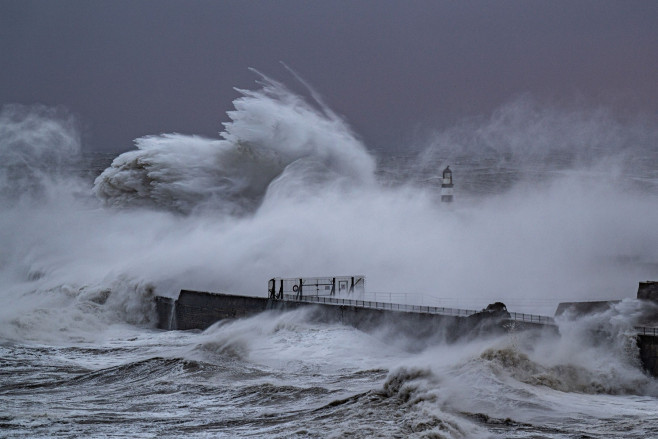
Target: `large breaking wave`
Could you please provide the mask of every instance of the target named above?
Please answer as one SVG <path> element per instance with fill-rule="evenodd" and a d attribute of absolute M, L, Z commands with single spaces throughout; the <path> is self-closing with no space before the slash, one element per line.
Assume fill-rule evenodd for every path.
<path fill-rule="evenodd" d="M 238 90 L 243 96 L 234 101 L 235 110 L 228 112 L 231 121 L 224 124 L 225 129 L 218 140 L 178 134 L 142 137 L 135 141 L 137 149 L 121 155 L 96 179 L 94 191 L 107 205 L 123 207 L 132 206 L 149 206 L 186 213 L 207 209 L 238 215 L 255 211 L 266 196 L 275 197 L 290 195 L 299 196 L 301 190 L 328 181 L 341 184 L 346 188 L 352 185 L 373 184 L 375 162 L 344 121 L 319 102 L 314 107 L 298 96 L 291 93 L 281 84 L 264 77 L 262 88 L 255 91 Z"/>

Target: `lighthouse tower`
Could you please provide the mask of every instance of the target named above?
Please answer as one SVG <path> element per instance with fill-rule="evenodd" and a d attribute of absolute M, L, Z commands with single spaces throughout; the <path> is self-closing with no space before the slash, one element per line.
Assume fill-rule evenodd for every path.
<path fill-rule="evenodd" d="M 441 196 L 441 202 L 453 202 L 453 187 L 452 172 L 448 165 L 444 170 L 442 175 Z"/>

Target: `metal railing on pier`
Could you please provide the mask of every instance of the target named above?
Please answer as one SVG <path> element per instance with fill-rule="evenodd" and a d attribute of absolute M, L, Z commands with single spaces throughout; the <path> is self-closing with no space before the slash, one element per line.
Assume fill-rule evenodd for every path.
<path fill-rule="evenodd" d="M 351 306 L 383 310 L 387 310 L 433 314 L 452 316 L 468 317 L 480 311 L 474 310 L 442 307 L 419 305 L 411 305 L 388 302 L 384 302 L 348 299 L 322 296 L 303 296 L 284 294 L 283 300 L 295 302 L 316 303 Z M 553 317 L 523 313 L 510 312 L 510 320 L 514 321 L 539 324 L 542 325 L 556 325 Z M 638 335 L 654 336 L 658 337 L 658 327 L 634 327 Z"/>
<path fill-rule="evenodd" d="M 638 334 L 639 335 L 658 336 L 658 328 L 654 327 L 635 327 L 636 330 Z"/>
<path fill-rule="evenodd" d="M 398 311 L 466 317 L 479 312 L 475 310 L 418 305 L 411 305 L 387 302 L 382 302 L 363 300 L 344 299 L 340 298 L 321 296 L 310 296 L 284 295 L 283 300 L 311 303 L 316 303 L 351 306 L 383 310 L 391 310 Z M 552 317 L 521 313 L 510 313 L 510 319 L 515 321 L 526 322 L 548 325 L 555 325 L 554 321 Z"/>
<path fill-rule="evenodd" d="M 534 323 L 546 325 L 555 325 L 555 321 L 552 317 L 539 315 L 530 314 L 522 313 L 510 312 L 510 319 L 515 321 L 524 322 Z"/>
<path fill-rule="evenodd" d="M 386 302 L 380 302 L 364 300 L 357 300 L 318 296 L 304 296 L 300 297 L 296 295 L 284 295 L 284 300 L 297 302 L 318 303 L 351 306 L 384 310 L 389 310 L 435 314 L 458 316 L 469 316 L 479 311 L 460 309 L 417 305 L 410 305 Z"/>

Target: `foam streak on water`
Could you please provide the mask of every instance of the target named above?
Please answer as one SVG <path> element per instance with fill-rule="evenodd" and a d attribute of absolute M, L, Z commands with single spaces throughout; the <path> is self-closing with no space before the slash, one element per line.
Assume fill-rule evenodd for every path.
<path fill-rule="evenodd" d="M 13 437 L 57 436 L 202 437 L 265 436 L 352 437 L 647 437 L 658 427 L 656 381 L 642 372 L 631 330 L 647 313 L 633 298 L 638 280 L 658 278 L 657 125 L 649 117 L 621 120 L 601 109 L 547 107 L 526 99 L 509 103 L 487 119 L 467 122 L 436 134 L 418 156 L 374 156 L 347 124 L 317 99 L 312 103 L 265 77 L 257 90 L 243 90 L 217 139 L 178 134 L 144 136 L 90 182 L 75 121 L 62 110 L 6 106 L 0 111 L 0 398 L 2 431 Z M 425 340 L 400 335 L 394 325 L 367 332 L 319 322 L 306 312 L 264 315 L 217 325 L 202 333 L 155 332 L 154 294 L 175 297 L 181 288 L 262 296 L 270 277 L 339 275 L 365 273 L 368 291 L 393 294 L 409 303 L 478 309 L 500 299 L 513 311 L 551 314 L 559 301 L 626 299 L 609 311 L 577 322 L 560 320 L 560 335 L 530 333 L 445 345 L 440 334 Z M 455 178 L 455 203 L 440 204 L 437 175 L 449 163 Z"/>

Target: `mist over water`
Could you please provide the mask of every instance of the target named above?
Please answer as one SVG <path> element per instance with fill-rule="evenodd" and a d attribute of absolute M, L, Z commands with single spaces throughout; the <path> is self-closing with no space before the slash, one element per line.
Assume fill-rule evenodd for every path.
<path fill-rule="evenodd" d="M 80 140 L 71 117 L 44 108 L 4 107 L 2 113 L 2 145 L 3 243 L 2 272 L 8 289 L 40 295 L 42 290 L 111 291 L 123 304 L 149 300 L 147 291 L 173 296 L 183 287 L 262 296 L 267 279 L 274 276 L 316 276 L 346 273 L 366 273 L 369 291 L 405 293 L 407 302 L 436 301 L 475 309 L 501 299 L 511 307 L 551 314 L 558 301 L 633 297 L 637 280 L 655 277 L 658 265 L 658 211 L 655 162 L 658 133 L 642 120 L 619 121 L 603 110 L 546 108 L 526 99 L 511 102 L 486 120 L 468 122 L 437 134 L 420 156 L 397 161 L 372 155 L 344 121 L 318 102 L 311 103 L 266 77 L 257 91 L 242 90 L 218 140 L 172 133 L 136 139 L 136 149 L 120 155 L 96 179 L 93 189 L 65 167 L 80 160 Z M 452 166 L 456 184 L 456 203 L 441 205 L 435 178 L 447 163 Z M 395 186 L 381 179 L 395 173 Z M 376 160 L 385 173 L 376 173 Z M 132 297 L 139 284 L 144 291 Z M 123 293 L 121 285 L 134 285 Z M 130 321 L 145 317 L 125 316 Z"/>
<path fill-rule="evenodd" d="M 330 433 L 337 419 L 349 429 L 363 428 L 363 436 L 435 431 L 450 437 L 487 437 L 484 431 L 522 432 L 543 413 L 545 434 L 561 437 L 559 421 L 574 410 L 574 431 L 589 431 L 591 419 L 617 419 L 611 395 L 629 395 L 626 417 L 647 416 L 641 398 L 658 394 L 655 384 L 639 367 L 632 329 L 643 314 L 634 299 L 638 281 L 658 277 L 658 123 L 644 115 L 620 119 L 607 110 L 543 105 L 528 98 L 512 101 L 487 118 L 471 120 L 435 134 L 417 156 L 374 155 L 343 120 L 318 100 L 307 100 L 264 76 L 256 90 L 242 90 L 217 139 L 181 134 L 150 135 L 135 140 L 135 149 L 115 157 L 111 165 L 90 182 L 75 120 L 65 112 L 41 107 L 3 106 L 0 116 L 0 287 L 4 305 L 0 310 L 0 334 L 3 350 L 12 343 L 36 343 L 55 347 L 44 358 L 69 358 L 68 345 L 92 344 L 95 354 L 78 360 L 87 375 L 67 381 L 66 388 L 102 381 L 130 397 L 128 380 L 140 376 L 157 389 L 165 376 L 213 387 L 206 380 L 233 381 L 246 385 L 226 392 L 227 407 L 212 396 L 221 386 L 193 395 L 170 389 L 182 402 L 198 395 L 226 420 L 236 403 L 260 416 L 268 412 L 266 398 L 255 400 L 248 388 L 268 384 L 273 402 L 283 398 L 320 433 Z M 561 337 L 522 334 L 453 346 L 420 343 L 411 353 L 409 341 L 391 331 L 369 334 L 339 326 L 317 325 L 304 312 L 261 316 L 214 326 L 205 332 L 172 340 L 147 330 L 154 326 L 153 295 L 176 297 L 181 288 L 264 296 L 268 278 L 354 274 L 366 274 L 368 292 L 394 293 L 397 301 L 474 309 L 502 300 L 510 310 L 552 315 L 559 301 L 627 299 L 611 310 L 585 322 L 559 321 Z M 450 164 L 455 179 L 455 203 L 441 203 L 438 176 Z M 275 428 L 264 422 L 235 428 L 276 436 L 291 432 L 292 418 Z M 212 428 L 172 408 L 171 417 L 186 423 L 190 437 Z M 595 342 L 592 329 L 609 331 L 603 342 Z M 608 408 L 599 414 L 586 407 L 593 401 Z M 97 404 L 72 390 L 81 406 Z M 19 375 L 25 372 L 18 362 L 5 365 Z M 82 371 L 62 368 L 60 380 Z M 155 393 L 147 395 L 156 405 L 168 403 Z M 134 425 L 150 425 L 151 411 Z M 364 413 L 371 417 L 372 431 L 363 426 Z"/>

